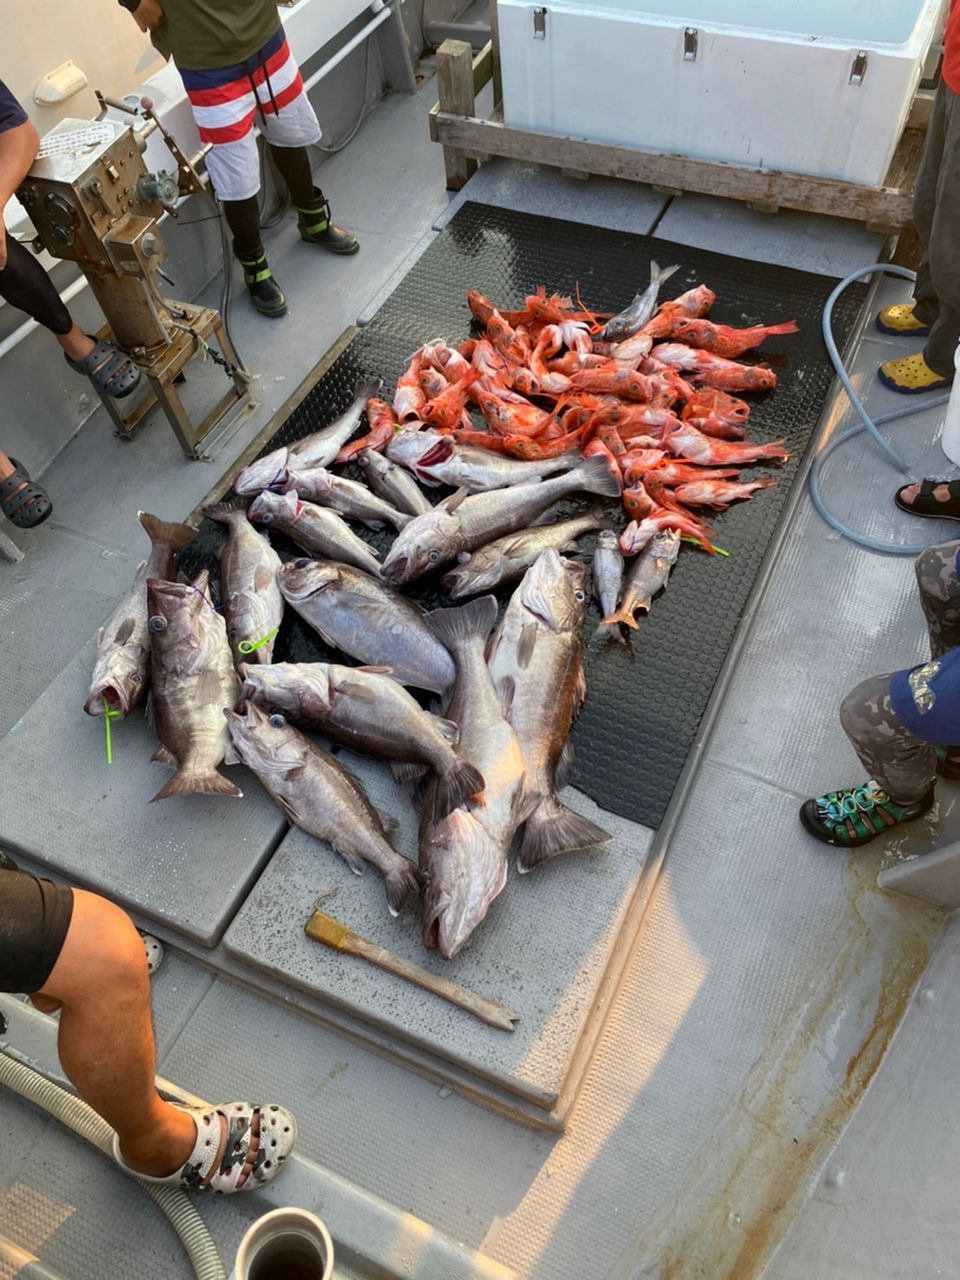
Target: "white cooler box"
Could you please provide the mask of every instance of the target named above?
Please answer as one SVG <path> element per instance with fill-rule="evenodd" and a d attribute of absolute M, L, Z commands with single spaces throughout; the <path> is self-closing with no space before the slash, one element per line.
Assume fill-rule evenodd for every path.
<path fill-rule="evenodd" d="M 514 127 L 771 170 L 787 170 L 873 186 L 883 183 L 933 40 L 941 34 L 945 0 L 548 0 L 540 5 L 521 0 L 497 0 L 505 123 Z"/>

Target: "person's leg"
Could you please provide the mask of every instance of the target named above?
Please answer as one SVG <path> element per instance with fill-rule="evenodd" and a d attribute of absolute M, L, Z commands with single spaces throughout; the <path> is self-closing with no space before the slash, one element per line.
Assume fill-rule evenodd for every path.
<path fill-rule="evenodd" d="M 244 270 L 244 281 L 255 307 L 263 314 L 273 318 L 285 314 L 287 309 L 286 299 L 269 266 L 262 243 L 257 195 L 240 200 L 222 200 L 224 214 L 233 236 L 233 251 Z"/>
<path fill-rule="evenodd" d="M 960 552 L 960 541 L 954 540 L 926 548 L 915 560 L 915 569 L 920 603 L 926 620 L 930 642 L 931 658 L 938 658 L 948 650 L 960 646 L 960 579 L 958 575 L 958 556 Z"/>
<path fill-rule="evenodd" d="M 928 328 L 938 318 L 939 304 L 932 280 L 930 266 L 930 250 L 937 204 L 937 188 L 946 137 L 945 126 L 946 121 L 945 84 L 941 86 L 936 96 L 927 131 L 922 158 L 916 181 L 913 205 L 913 221 L 921 247 L 921 258 L 914 287 L 914 300 L 913 313 L 917 321 Z"/>

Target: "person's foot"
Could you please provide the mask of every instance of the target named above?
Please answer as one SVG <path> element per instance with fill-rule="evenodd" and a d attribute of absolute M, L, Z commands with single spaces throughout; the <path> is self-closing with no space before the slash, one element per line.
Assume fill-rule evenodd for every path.
<path fill-rule="evenodd" d="M 801 822 L 808 832 L 820 841 L 834 846 L 855 847 L 868 843 L 897 825 L 918 819 L 931 809 L 934 799 L 934 788 L 917 801 L 901 803 L 894 800 L 872 779 L 859 787 L 842 789 L 805 801 L 799 812 Z"/>
<path fill-rule="evenodd" d="M 279 318 L 287 313 L 287 302 L 284 294 L 274 277 L 262 248 L 257 254 L 246 257 L 238 256 L 244 271 L 244 281 L 254 307 L 262 314 L 271 318 Z"/>
<path fill-rule="evenodd" d="M 895 504 L 901 509 L 914 515 L 945 519 L 960 520 L 960 480 L 956 479 L 941 481 L 925 477 L 922 482 L 901 486 L 896 492 L 894 498 Z"/>
<path fill-rule="evenodd" d="M 348 230 L 338 226 L 332 222 L 329 202 L 319 190 L 315 190 L 315 199 L 305 208 L 297 207 L 299 232 L 302 239 L 307 242 L 319 245 L 334 253 L 341 255 L 351 255 L 359 251 L 359 242 L 356 236 Z"/>
<path fill-rule="evenodd" d="M 45 490 L 31 481 L 26 471 L 16 460 L 0 453 L 0 511 L 17 527 L 26 529 L 36 527 L 49 517 L 53 509 L 52 504 Z"/>
<path fill-rule="evenodd" d="M 885 362 L 879 366 L 878 375 L 881 382 L 890 389 L 901 394 L 919 394 L 947 389 L 953 380 L 938 373 L 929 367 L 920 352 L 910 356 Z"/>
<path fill-rule="evenodd" d="M 882 332 L 897 335 L 903 335 L 924 336 L 929 333 L 929 326 L 918 320 L 915 314 L 913 302 L 906 304 L 894 304 L 882 309 L 876 317 L 876 328 Z"/>

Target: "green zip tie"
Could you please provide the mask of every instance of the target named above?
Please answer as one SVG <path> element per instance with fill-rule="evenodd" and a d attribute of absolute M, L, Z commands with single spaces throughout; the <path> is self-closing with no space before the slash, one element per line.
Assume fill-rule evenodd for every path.
<path fill-rule="evenodd" d="M 107 764 L 112 766 L 112 745 L 111 720 L 121 717 L 122 713 L 119 709 L 114 709 L 110 708 L 105 697 L 103 697 L 102 701 L 105 730 L 105 743 Z"/>
<path fill-rule="evenodd" d="M 681 535 L 681 541 L 694 545 L 702 547 L 703 544 L 696 539 L 688 535 Z M 729 559 L 730 553 L 719 546 L 713 546 L 713 552 Z"/>
<path fill-rule="evenodd" d="M 278 633 L 278 628 L 275 628 L 257 641 L 242 640 L 237 646 L 239 652 L 246 655 L 254 652 L 270 642 Z"/>

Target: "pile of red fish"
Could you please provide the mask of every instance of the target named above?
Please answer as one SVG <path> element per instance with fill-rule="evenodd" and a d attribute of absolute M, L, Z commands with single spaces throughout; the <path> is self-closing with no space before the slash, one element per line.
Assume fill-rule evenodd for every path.
<path fill-rule="evenodd" d="M 653 530 L 672 529 L 712 551 L 712 530 L 696 512 L 703 508 L 718 510 L 776 483 L 770 476 L 741 483 L 740 468 L 754 463 L 789 458 L 782 441 L 754 445 L 746 441 L 750 405 L 734 393 L 771 391 L 777 376 L 766 364 L 740 364 L 734 359 L 772 335 L 798 332 L 795 322 L 736 328 L 705 319 L 717 295 L 702 284 L 656 307 L 654 283 L 646 320 L 633 331 L 622 319 L 636 312 L 642 296 L 611 321 L 541 287 L 517 310 L 500 309 L 476 290 L 466 295 L 471 314 L 483 333 L 454 347 L 437 340 L 420 347 L 399 380 L 392 406 L 376 399 L 367 406 L 372 430 L 340 451 L 339 462 L 366 448 L 382 449 L 395 431 L 428 427 L 459 442 L 531 461 L 548 459 L 578 448 L 584 456 L 602 454 L 619 480 L 624 508 L 632 519 L 620 541 L 628 556 L 647 543 Z M 470 407 L 480 412 L 482 425 L 471 416 Z"/>

